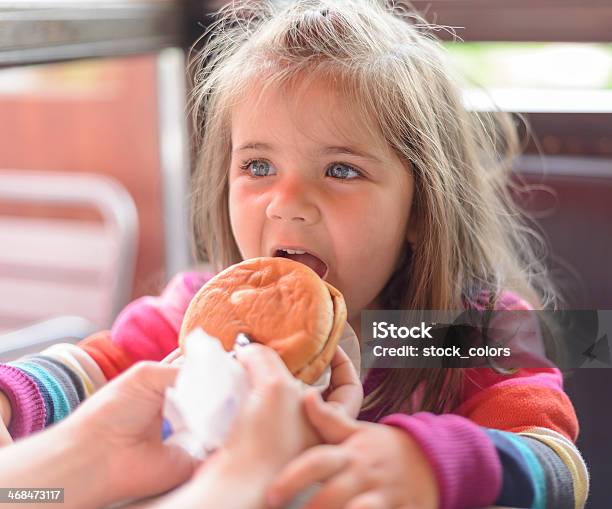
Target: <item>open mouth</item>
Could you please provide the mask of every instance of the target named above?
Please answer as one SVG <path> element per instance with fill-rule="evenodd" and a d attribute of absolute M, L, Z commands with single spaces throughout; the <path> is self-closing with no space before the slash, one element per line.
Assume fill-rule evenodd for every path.
<path fill-rule="evenodd" d="M 275 249 L 274 257 L 280 257 L 289 258 L 302 264 L 306 265 L 316 272 L 319 277 L 324 280 L 327 275 L 328 269 L 326 263 L 316 256 L 303 250 L 284 248 Z"/>

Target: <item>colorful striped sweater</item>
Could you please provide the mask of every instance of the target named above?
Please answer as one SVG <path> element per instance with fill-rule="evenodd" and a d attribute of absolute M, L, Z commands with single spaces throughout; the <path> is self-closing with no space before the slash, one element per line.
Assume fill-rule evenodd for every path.
<path fill-rule="evenodd" d="M 440 489 L 440 508 L 447 509 L 496 506 L 568 509 L 584 507 L 588 492 L 589 480 L 586 466 L 574 444 L 578 434 L 578 423 L 572 404 L 564 392 L 561 372 L 556 368 L 522 369 L 512 375 L 502 375 L 488 368 L 465 369 L 465 381 L 459 405 L 449 413 L 439 415 L 423 412 L 412 414 L 397 413 L 385 416 L 379 422 L 404 429 L 419 444 L 432 466 Z M 12 408 L 9 432 L 16 438 L 32 433 L 65 417 L 83 400 L 120 373 L 140 360 L 160 360 L 177 347 L 178 333 L 186 307 L 194 294 L 213 274 L 192 272 L 177 275 L 159 297 L 143 297 L 128 305 L 118 317 L 111 330 L 94 334 L 76 345 L 65 343 L 57 344 L 36 355 L 0 366 L 0 390 L 7 396 Z M 365 378 L 364 389 L 366 395 L 375 389 L 385 375 L 384 370 L 371 369 Z M 511 294 L 503 294 L 503 309 L 529 309 L 528 304 Z M 363 411 L 359 419 L 373 420 L 373 416 Z"/>

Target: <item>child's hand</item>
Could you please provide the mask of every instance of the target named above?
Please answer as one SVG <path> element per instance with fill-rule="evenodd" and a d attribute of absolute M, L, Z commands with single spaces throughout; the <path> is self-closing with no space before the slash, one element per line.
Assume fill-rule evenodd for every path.
<path fill-rule="evenodd" d="M 328 509 L 341 508 L 351 509 L 366 508 L 406 508 L 434 509 L 438 507 L 438 489 L 431 467 L 416 443 L 403 431 L 389 426 L 355 421 L 333 407 L 323 402 L 317 393 L 310 391 L 304 399 L 307 416 L 326 444 L 313 447 L 291 462 L 268 490 L 268 501 L 272 507 L 279 507 L 288 502 L 303 489 L 316 482 L 324 483 L 322 487 L 303 509 L 324 508 Z"/>
<path fill-rule="evenodd" d="M 351 417 L 357 417 L 361 407 L 363 399 L 363 388 L 351 361 L 341 347 L 337 347 L 335 354 L 331 362 L 331 378 L 329 388 L 323 393 L 323 397 L 327 402 L 335 405 L 341 408 Z"/>
<path fill-rule="evenodd" d="M 10 422 L 11 414 L 11 407 L 10 402 L 4 393 L 0 391 L 0 447 L 7 445 L 13 442 L 12 438 L 8 431 L 8 426 Z"/>
<path fill-rule="evenodd" d="M 8 430 L 6 425 L 2 422 L 0 422 L 0 447 L 2 447 L 10 444 L 13 443 L 12 437 L 11 436 Z"/>

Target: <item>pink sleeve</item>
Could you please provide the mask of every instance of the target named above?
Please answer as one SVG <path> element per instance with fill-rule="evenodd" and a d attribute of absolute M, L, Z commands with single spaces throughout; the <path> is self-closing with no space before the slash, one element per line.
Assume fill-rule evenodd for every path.
<path fill-rule="evenodd" d="M 113 344 L 124 351 L 135 361 L 146 360 L 161 360 L 178 347 L 178 335 L 184 314 L 192 298 L 206 281 L 212 277 L 211 273 L 186 272 L 178 274 L 173 278 L 159 297 L 142 297 L 129 304 L 118 316 L 112 328 L 111 335 Z"/>
<path fill-rule="evenodd" d="M 433 468 L 439 487 L 441 509 L 464 509 L 491 505 L 496 499 L 502 484 L 502 468 L 495 446 L 479 426 L 462 417 L 450 414 L 439 415 L 423 412 L 410 415 L 397 413 L 384 417 L 381 423 L 398 427 L 408 432 L 421 448 Z"/>

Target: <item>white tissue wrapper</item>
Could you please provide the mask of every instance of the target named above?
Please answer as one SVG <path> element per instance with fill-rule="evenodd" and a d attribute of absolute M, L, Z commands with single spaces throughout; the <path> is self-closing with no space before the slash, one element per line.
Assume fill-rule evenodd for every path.
<path fill-rule="evenodd" d="M 229 429 L 237 410 L 247 394 L 249 389 L 246 374 L 242 366 L 225 351 L 217 339 L 207 335 L 202 329 L 198 328 L 191 332 L 185 339 L 185 358 L 173 388 L 167 389 L 163 416 L 170 421 L 174 434 L 168 440 L 182 446 L 193 455 L 202 459 L 209 453 L 221 445 Z"/>
<path fill-rule="evenodd" d="M 167 389 L 164 407 L 164 416 L 171 424 L 173 431 L 169 441 L 180 445 L 194 456 L 201 459 L 221 445 L 241 404 L 248 394 L 249 389 L 247 377 L 241 365 L 225 351 L 217 339 L 205 333 L 201 328 L 197 328 L 185 338 L 185 357 L 177 362 L 181 367 L 173 388 Z M 358 341 L 352 328 L 347 324 L 339 343 L 351 360 L 358 374 L 360 365 L 360 353 Z M 332 370 L 328 367 L 317 381 L 312 386 L 322 391 L 329 386 Z"/>

